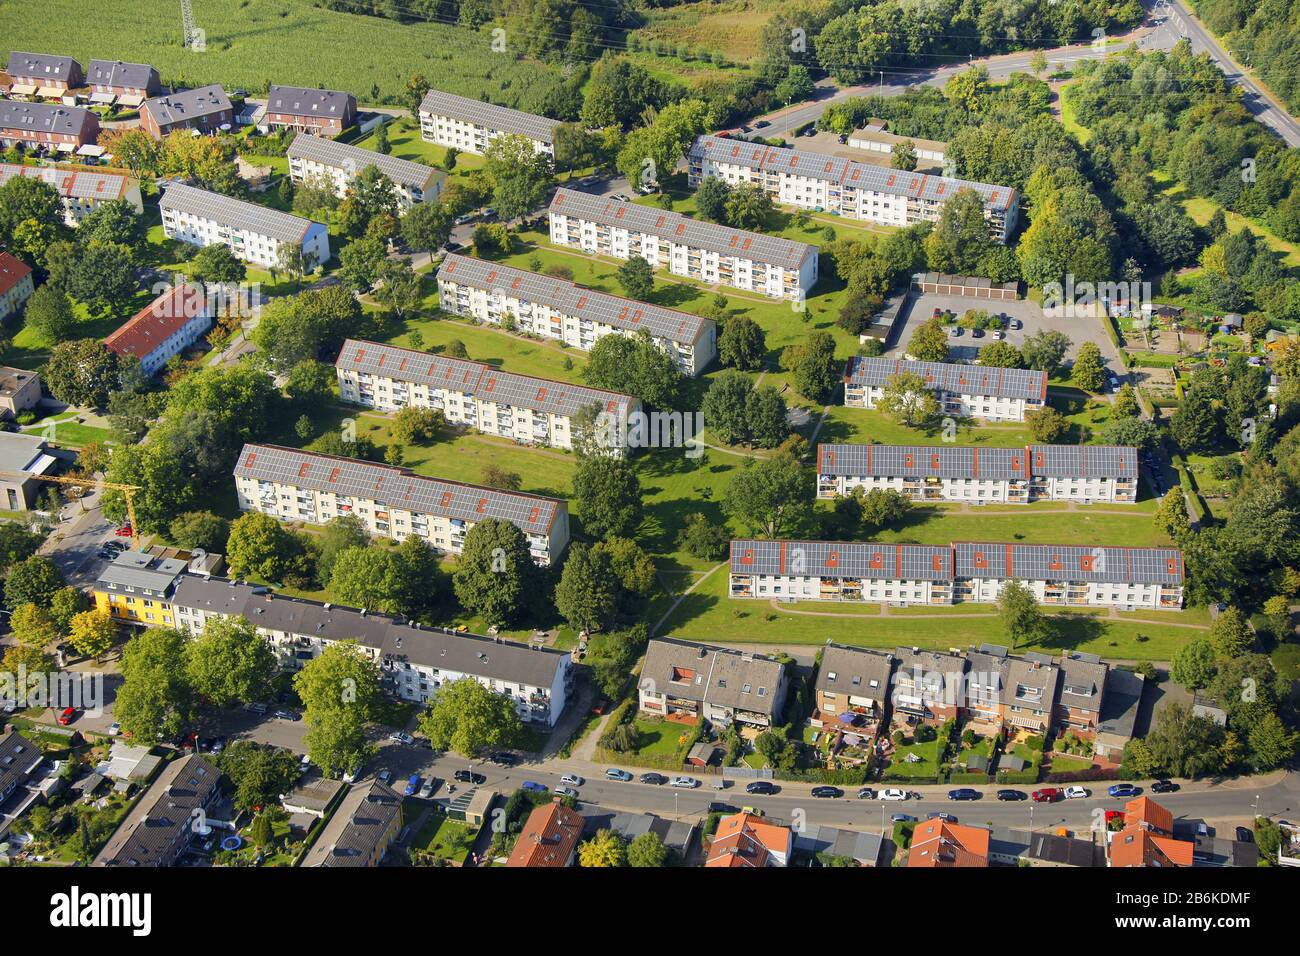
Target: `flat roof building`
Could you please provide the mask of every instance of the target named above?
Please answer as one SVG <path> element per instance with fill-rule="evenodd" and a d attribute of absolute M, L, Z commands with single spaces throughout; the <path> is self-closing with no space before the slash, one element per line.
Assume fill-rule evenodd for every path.
<path fill-rule="evenodd" d="M 32 508 L 39 493 L 46 485 L 35 477 L 49 475 L 55 471 L 56 459 L 47 451 L 47 442 L 44 437 L 13 432 L 0 432 L 0 508 L 11 511 L 23 511 Z"/>
<path fill-rule="evenodd" d="M 6 366 L 0 366 L 0 417 L 13 418 L 22 412 L 34 407 L 40 402 L 42 395 L 41 383 L 38 373 Z"/>
<path fill-rule="evenodd" d="M 502 135 L 520 135 L 532 141 L 535 151 L 554 155 L 554 128 L 561 125 L 560 121 L 437 90 L 428 90 L 420 104 L 419 113 L 422 137 L 425 141 L 477 155 L 483 155 L 493 140 Z"/>
<path fill-rule="evenodd" d="M 890 380 L 903 373 L 919 376 L 934 394 L 944 415 L 997 420 L 1024 421 L 1025 412 L 1037 410 L 1046 404 L 1047 376 L 1043 371 L 1001 368 L 877 357 L 854 356 L 849 359 L 844 376 L 844 404 L 849 407 L 875 408 Z"/>
<path fill-rule="evenodd" d="M 201 247 L 219 243 L 227 245 L 236 258 L 266 267 L 282 267 L 284 247 L 300 249 L 310 272 L 330 259 L 329 231 L 325 225 L 260 205 L 173 181 L 166 186 L 159 203 L 164 231 L 167 237 Z"/>

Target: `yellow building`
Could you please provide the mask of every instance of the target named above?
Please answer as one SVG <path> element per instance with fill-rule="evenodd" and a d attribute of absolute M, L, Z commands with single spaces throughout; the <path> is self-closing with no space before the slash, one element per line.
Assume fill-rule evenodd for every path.
<path fill-rule="evenodd" d="M 173 558 L 161 558 L 139 551 L 126 551 L 121 554 L 103 571 L 92 587 L 96 608 L 110 614 L 114 620 L 148 626 L 174 626 L 175 618 L 171 599 L 176 585 L 187 566 L 186 562 Z"/>

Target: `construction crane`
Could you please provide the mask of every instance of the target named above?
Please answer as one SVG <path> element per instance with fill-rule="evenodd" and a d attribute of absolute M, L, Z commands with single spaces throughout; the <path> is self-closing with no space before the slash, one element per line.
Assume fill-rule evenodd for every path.
<path fill-rule="evenodd" d="M 133 495 L 137 491 L 141 490 L 142 486 L 132 485 L 91 478 L 78 478 L 62 476 L 30 475 L 32 479 L 63 485 L 67 485 L 85 488 L 88 487 L 121 491 L 125 498 L 129 526 L 131 530 L 132 545 L 139 545 L 139 536 L 136 523 Z"/>

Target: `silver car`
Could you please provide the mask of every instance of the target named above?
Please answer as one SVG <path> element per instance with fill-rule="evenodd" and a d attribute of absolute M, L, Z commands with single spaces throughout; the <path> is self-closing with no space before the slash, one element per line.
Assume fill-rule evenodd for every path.
<path fill-rule="evenodd" d="M 693 789 L 699 787 L 699 781 L 689 776 L 675 776 L 670 780 L 669 785 L 675 788 Z"/>

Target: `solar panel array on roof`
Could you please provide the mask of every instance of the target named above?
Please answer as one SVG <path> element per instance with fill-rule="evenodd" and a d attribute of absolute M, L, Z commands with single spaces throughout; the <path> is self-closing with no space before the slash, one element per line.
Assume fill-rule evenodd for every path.
<path fill-rule="evenodd" d="M 711 321 L 697 316 L 580 287 L 570 282 L 464 256 L 448 254 L 438 272 L 438 280 L 469 286 L 541 304 L 567 314 L 627 331 L 645 329 L 654 337 L 685 344 L 695 344 Z"/>
<path fill-rule="evenodd" d="M 549 214 L 567 216 L 655 236 L 680 244 L 700 248 L 726 256 L 735 256 L 796 270 L 809 255 L 817 253 L 816 247 L 758 233 L 729 228 L 667 211 L 561 188 L 557 191 L 549 209 Z"/>
<path fill-rule="evenodd" d="M 355 459 L 318 454 L 274 445 L 245 444 L 234 469 L 235 476 L 343 496 L 363 498 L 394 509 L 477 523 L 490 518 L 508 521 L 528 533 L 547 535 L 558 513 L 568 507 L 562 500 L 425 477 L 406 469 Z"/>
<path fill-rule="evenodd" d="M 367 167 L 373 165 L 390 180 L 406 187 L 424 190 L 432 179 L 443 177 L 443 173 L 429 166 L 306 133 L 299 132 L 285 154 L 288 159 L 298 158 L 319 163 L 334 168 L 349 169 L 358 174 Z"/>
<path fill-rule="evenodd" d="M 823 444 L 818 446 L 818 470 L 820 474 L 853 477 L 879 477 L 916 476 L 959 479 L 1006 480 L 1037 476 L 1067 478 L 1135 478 L 1137 474 L 1136 448 L 1126 446 L 1082 445 L 1034 445 L 1026 447 L 999 448 L 956 446 L 913 446 L 866 444 Z"/>
<path fill-rule="evenodd" d="M 1046 394 L 1046 373 L 1036 370 L 1011 369 L 947 363 L 911 361 L 891 358 L 855 356 L 850 358 L 845 373 L 845 383 L 853 386 L 882 387 L 894 376 L 904 373 L 916 374 L 922 377 L 930 388 L 956 394 L 968 394 L 1013 399 L 1044 399 Z"/>
<path fill-rule="evenodd" d="M 130 180 L 127 176 L 116 174 L 10 164 L 0 164 L 0 186 L 16 176 L 23 176 L 40 179 L 54 188 L 65 198 L 109 201 L 121 198 L 126 193 Z"/>
<path fill-rule="evenodd" d="M 464 392 L 482 400 L 563 416 L 572 416 L 582 407 L 597 404 L 608 412 L 625 415 L 635 400 L 630 396 L 568 383 L 505 372 L 488 365 L 362 340 L 349 339 L 344 344 L 335 365 L 337 369 L 440 388 L 447 388 Z"/>
<path fill-rule="evenodd" d="M 160 202 L 160 209 L 187 213 L 226 226 L 245 229 L 256 234 L 287 242 L 301 242 L 313 225 L 311 221 L 259 205 L 180 183 L 171 183 L 165 189 Z"/>
<path fill-rule="evenodd" d="M 951 548 L 943 546 L 814 541 L 770 540 L 732 540 L 731 545 L 731 572 L 739 574 L 902 580 L 951 580 Z"/>
<path fill-rule="evenodd" d="M 710 136 L 700 136 L 691 147 L 691 158 L 728 165 L 741 166 L 767 173 L 779 173 L 837 183 L 847 187 L 941 203 L 965 187 L 976 191 L 990 208 L 1003 210 L 1011 209 L 1017 192 L 1009 187 L 874 166 L 831 155 Z"/>
<path fill-rule="evenodd" d="M 436 90 L 428 90 L 421 103 L 419 112 L 452 117 L 459 120 L 471 122 L 483 127 L 505 133 L 523 135 L 535 140 L 552 143 L 555 127 L 561 125 L 559 121 L 517 110 Z"/>

